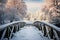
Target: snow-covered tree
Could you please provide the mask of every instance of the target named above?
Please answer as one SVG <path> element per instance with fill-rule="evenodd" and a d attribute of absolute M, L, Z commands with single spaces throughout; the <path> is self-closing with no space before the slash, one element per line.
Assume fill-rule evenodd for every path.
<path fill-rule="evenodd" d="M 23 17 L 21 18 L 25 17 L 27 8 L 26 9 L 26 5 L 24 1 L 22 0 L 8 0 L 6 6 L 6 8 L 10 9 L 11 8 L 15 8 L 19 14 L 21 16 Z"/>
<path fill-rule="evenodd" d="M 0 25 L 3 24 L 4 24 L 4 12 L 5 14 L 4 9 L 4 4 L 6 4 L 6 1 L 4 0 L 0 0 Z"/>
<path fill-rule="evenodd" d="M 45 15 L 46 15 L 46 20 L 48 20 L 49 22 L 56 23 L 56 22 L 60 22 L 59 20 L 60 20 L 60 13 L 57 13 L 60 12 L 59 10 L 60 10 L 60 9 L 59 9 L 60 7 L 59 6 L 58 0 L 46 0 L 46 5 L 44 5 L 44 7 L 42 9 L 43 12 L 44 12 Z M 58 7 L 59 7 L 59 8 Z"/>
<path fill-rule="evenodd" d="M 4 17 L 4 12 L 0 10 L 0 25 L 3 24 L 4 24 L 4 18 L 3 15 Z"/>
<path fill-rule="evenodd" d="M 1 19 L 1 17 L 0 18 L 1 20 L 5 22 L 6 21 L 7 22 L 8 21 L 12 22 L 12 21 L 22 20 L 25 16 L 26 15 L 26 10 L 27 10 L 25 2 L 23 0 L 0 0 L 0 9 L 2 12 L 0 14 L 2 14 L 0 16 L 2 16 L 2 18 L 4 18 L 4 20 Z M 3 15 L 3 13 L 5 14 Z M 2 15 L 3 15 L 3 16 Z M 1 22 L 1 21 L 0 21 Z"/>

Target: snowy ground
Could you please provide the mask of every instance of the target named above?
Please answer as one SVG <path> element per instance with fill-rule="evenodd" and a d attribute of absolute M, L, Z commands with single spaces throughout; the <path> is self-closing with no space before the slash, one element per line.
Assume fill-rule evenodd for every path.
<path fill-rule="evenodd" d="M 18 32 L 16 32 L 14 36 L 11 40 L 50 40 L 48 38 L 44 37 L 42 33 L 41 34 L 41 30 L 40 32 L 36 27 L 32 26 L 26 26 L 23 28 Z"/>

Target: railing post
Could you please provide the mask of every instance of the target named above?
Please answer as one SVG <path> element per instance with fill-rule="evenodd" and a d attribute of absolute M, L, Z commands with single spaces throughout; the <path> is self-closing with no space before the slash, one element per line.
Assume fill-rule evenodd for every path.
<path fill-rule="evenodd" d="M 39 31 L 40 30 L 42 30 L 41 25 L 40 23 L 38 26 Z"/>
<path fill-rule="evenodd" d="M 11 26 L 7 27 L 6 36 L 8 40 L 9 40 L 10 33 L 11 29 L 10 27 Z"/>
<path fill-rule="evenodd" d="M 16 26 L 16 31 L 18 31 L 18 23 Z"/>
<path fill-rule="evenodd" d="M 49 33 L 50 31 L 46 25 L 46 34 L 50 40 L 50 34 Z"/>
<path fill-rule="evenodd" d="M 41 24 L 42 29 L 42 33 L 44 33 L 43 25 Z"/>
<path fill-rule="evenodd" d="M 42 33 L 43 31 L 44 36 L 46 36 L 46 29 L 45 24 L 41 24 L 42 28 Z"/>
<path fill-rule="evenodd" d="M 42 27 L 40 23 L 40 30 L 42 30 Z"/>
<path fill-rule="evenodd" d="M 16 30 L 16 25 L 14 25 L 14 29 L 13 31 L 15 34 Z"/>
<path fill-rule="evenodd" d="M 21 27 L 21 23 L 19 23 L 19 31 Z"/>
<path fill-rule="evenodd" d="M 49 31 L 51 39 L 53 39 L 54 33 L 53 32 L 53 28 L 49 28 L 52 30 Z"/>
<path fill-rule="evenodd" d="M 18 32 L 20 29 L 20 22 L 18 25 Z"/>
<path fill-rule="evenodd" d="M 11 32 L 9 38 L 10 40 L 13 34 L 14 26 L 12 26 Z"/>
<path fill-rule="evenodd" d="M 43 27 L 44 25 L 43 30 L 44 28 L 44 36 L 46 36 L 46 27 L 44 23 Z"/>
<path fill-rule="evenodd" d="M 4 37 L 6 32 L 7 28 L 5 28 L 2 35 L 1 40 L 3 40 Z"/>
<path fill-rule="evenodd" d="M 57 39 L 55 40 L 59 40 L 59 38 L 56 31 L 54 30 L 53 30 L 55 38 Z"/>

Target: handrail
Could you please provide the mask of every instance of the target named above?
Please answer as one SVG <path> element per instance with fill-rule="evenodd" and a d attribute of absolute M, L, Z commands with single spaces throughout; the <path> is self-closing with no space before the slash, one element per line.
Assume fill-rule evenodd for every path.
<path fill-rule="evenodd" d="M 54 29 L 55 29 L 55 30 L 60 32 L 60 28 L 54 25 L 44 21 L 39 21 L 42 23 Z"/>
<path fill-rule="evenodd" d="M 60 28 L 54 25 L 44 21 L 40 21 L 41 23 L 46 25 L 60 32 Z M 10 25 L 17 24 L 15 23 L 24 22 L 22 21 L 16 21 L 6 24 L 0 26 L 0 30 L 1 30 L 9 26 Z"/>
<path fill-rule="evenodd" d="M 60 40 L 60 28 L 54 25 L 44 21 L 37 21 L 32 24 L 37 27 L 41 32 L 42 30 L 43 35 L 49 38 L 49 39 Z"/>
<path fill-rule="evenodd" d="M 2 34 L 0 36 L 0 40 L 3 40 L 5 36 L 7 39 L 8 40 L 10 40 L 14 34 L 16 32 L 20 30 L 20 28 L 24 27 L 26 23 L 23 21 L 16 21 L 6 24 L 0 26 L 0 31 Z"/>
<path fill-rule="evenodd" d="M 6 24 L 0 26 L 0 31 L 9 26 L 17 23 L 24 22 L 22 21 L 16 21 Z"/>
<path fill-rule="evenodd" d="M 41 24 L 39 25 L 44 24 L 40 27 L 42 27 L 42 30 L 41 30 L 44 34 L 44 36 L 48 36 L 49 39 L 51 39 L 51 38 L 55 40 L 60 40 L 60 28 L 52 24 L 48 23 L 44 21 L 40 21 Z"/>
<path fill-rule="evenodd" d="M 20 27 L 22 24 L 19 23 L 24 22 L 24 21 L 16 21 L 6 24 L 0 26 L 0 31 L 4 30 L 1 38 L 1 40 L 3 40 L 4 37 L 6 33 L 6 31 L 10 31 L 11 33 L 9 34 L 9 32 L 8 32 L 9 35 L 8 36 L 10 39 L 14 32 L 14 31 L 16 27 L 16 31 L 19 30 Z M 56 33 L 54 34 L 57 39 L 57 40 L 59 40 L 58 36 L 56 31 L 60 32 L 60 28 L 52 24 L 46 22 L 44 21 L 39 21 L 38 25 L 40 25 L 38 28 L 40 27 L 41 28 L 42 27 L 42 29 L 45 29 L 45 30 L 40 30 L 45 32 L 47 31 L 47 34 L 49 36 L 50 39 L 50 37 L 48 33 L 49 33 L 49 31 L 47 27 L 52 28 L 53 32 Z M 32 25 L 34 25 L 33 23 L 35 22 L 32 22 Z M 28 24 L 25 21 L 26 25 Z M 10 28 L 10 26 L 13 28 Z M 30 26 L 30 23 L 29 23 Z M 41 23 L 39 24 L 39 23 Z M 17 26 L 15 27 L 15 26 Z M 45 30 L 47 30 L 45 31 Z M 15 25 L 16 24 L 16 25 Z M 44 27 L 44 28 L 43 28 Z M 46 28 L 46 29 L 45 28 Z M 46 35 L 46 34 L 45 34 Z M 56 34 L 56 35 L 55 34 Z M 10 36 L 9 36 L 10 35 Z"/>

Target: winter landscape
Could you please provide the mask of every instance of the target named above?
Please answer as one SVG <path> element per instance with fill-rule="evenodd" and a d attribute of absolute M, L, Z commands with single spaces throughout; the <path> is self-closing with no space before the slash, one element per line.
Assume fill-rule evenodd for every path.
<path fill-rule="evenodd" d="M 0 0 L 0 40 L 60 40 L 60 0 Z"/>

